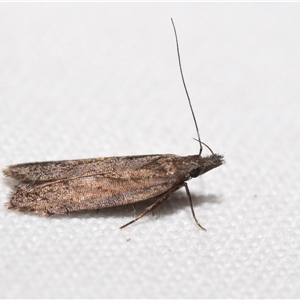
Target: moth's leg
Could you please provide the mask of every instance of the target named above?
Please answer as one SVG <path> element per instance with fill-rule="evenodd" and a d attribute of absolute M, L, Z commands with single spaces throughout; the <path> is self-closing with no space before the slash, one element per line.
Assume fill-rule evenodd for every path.
<path fill-rule="evenodd" d="M 152 211 L 158 206 L 165 200 L 170 197 L 170 195 L 174 193 L 175 191 L 181 187 L 183 186 L 181 185 L 177 187 L 158 197 L 156 201 L 151 205 L 148 207 L 147 207 L 145 211 L 133 220 L 126 224 L 120 227 L 120 229 L 124 228 L 129 225 L 135 222 L 145 215 L 146 214 L 151 211 Z"/>
<path fill-rule="evenodd" d="M 205 231 L 207 230 L 205 228 L 201 226 L 196 217 L 194 211 L 193 207 L 192 200 L 189 190 L 188 185 L 185 181 L 184 184 L 186 191 L 188 199 L 191 209 L 193 217 L 196 223 L 199 227 Z"/>

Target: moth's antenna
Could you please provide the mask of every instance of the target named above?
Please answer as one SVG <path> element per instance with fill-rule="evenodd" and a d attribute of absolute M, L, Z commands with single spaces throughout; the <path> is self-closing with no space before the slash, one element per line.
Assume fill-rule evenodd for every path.
<path fill-rule="evenodd" d="M 208 148 L 208 149 L 212 154 L 213 156 L 214 154 L 214 153 L 210 147 L 205 143 L 201 141 L 201 145 L 202 144 Z M 194 138 L 193 139 L 198 142 L 200 141 Z"/>
<path fill-rule="evenodd" d="M 202 143 L 201 141 L 199 132 L 198 127 L 194 113 L 190 99 L 186 86 L 183 74 L 181 63 L 180 55 L 179 51 L 179 47 L 177 35 L 174 23 L 172 17 L 171 19 L 174 30 L 176 41 L 177 51 L 179 64 L 180 70 L 181 75 L 183 83 L 185 90 L 189 103 L 192 114 L 194 121 L 197 133 L 198 139 L 200 146 L 199 156 L 201 156 L 202 150 Z"/>

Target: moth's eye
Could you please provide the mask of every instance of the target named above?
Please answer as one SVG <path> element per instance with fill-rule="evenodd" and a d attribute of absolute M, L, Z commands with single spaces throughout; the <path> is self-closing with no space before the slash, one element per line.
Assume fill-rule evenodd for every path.
<path fill-rule="evenodd" d="M 198 168 L 194 169 L 190 171 L 190 176 L 194 178 L 194 177 L 198 177 L 200 173 L 200 169 Z"/>

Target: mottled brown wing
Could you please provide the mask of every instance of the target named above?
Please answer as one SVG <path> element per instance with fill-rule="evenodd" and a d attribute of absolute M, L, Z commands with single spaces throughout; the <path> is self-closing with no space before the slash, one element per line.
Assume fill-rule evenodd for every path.
<path fill-rule="evenodd" d="M 141 156 L 110 158 L 99 160 L 103 163 L 113 159 L 117 165 L 109 164 L 104 170 L 102 165 L 98 170 L 90 170 L 90 173 L 79 172 L 82 176 L 77 176 L 78 173 L 69 178 L 58 179 L 50 181 L 40 180 L 34 183 L 32 182 L 28 185 L 21 182 L 17 188 L 10 202 L 10 207 L 25 211 L 32 211 L 38 214 L 62 214 L 68 212 L 103 208 L 116 206 L 141 201 L 155 197 L 164 193 L 184 180 L 185 172 L 177 168 L 176 163 L 179 157 L 172 155 L 157 155 L 153 156 Z"/>
<path fill-rule="evenodd" d="M 155 164 L 156 161 L 166 156 L 173 157 L 178 157 L 174 155 L 148 155 L 146 156 L 136 156 L 114 157 L 94 158 L 90 159 L 72 160 L 58 161 L 42 162 L 19 164 L 10 166 L 3 170 L 4 175 L 15 179 L 23 183 L 37 183 L 63 179 L 78 178 L 84 176 L 90 176 L 114 173 L 115 175 L 120 173 L 123 177 L 125 171 L 139 168 L 143 168 L 150 164 Z"/>

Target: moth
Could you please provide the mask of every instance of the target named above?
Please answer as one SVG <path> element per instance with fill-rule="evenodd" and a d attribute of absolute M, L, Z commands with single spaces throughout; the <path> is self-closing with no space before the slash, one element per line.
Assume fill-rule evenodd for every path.
<path fill-rule="evenodd" d="M 179 156 L 171 154 L 166 154 L 97 158 L 74 160 L 40 162 L 12 165 L 3 170 L 4 175 L 12 178 L 17 181 L 13 194 L 8 204 L 11 209 L 43 215 L 58 215 L 87 210 L 96 210 L 104 208 L 130 204 L 146 200 L 153 199 L 153 203 L 145 211 L 128 223 L 119 228 L 123 228 L 133 223 L 158 206 L 180 188 L 184 187 L 186 192 L 194 220 L 199 227 L 205 230 L 198 221 L 195 215 L 187 182 L 190 178 L 195 178 L 223 164 L 224 160 L 223 156 L 215 153 L 201 140 L 196 120 L 184 80 L 180 57 L 178 39 L 174 23 L 171 19 L 175 35 L 180 72 L 196 128 L 200 149 L 199 154 L 187 156 Z M 203 144 L 210 150 L 211 155 L 202 157 Z"/>

